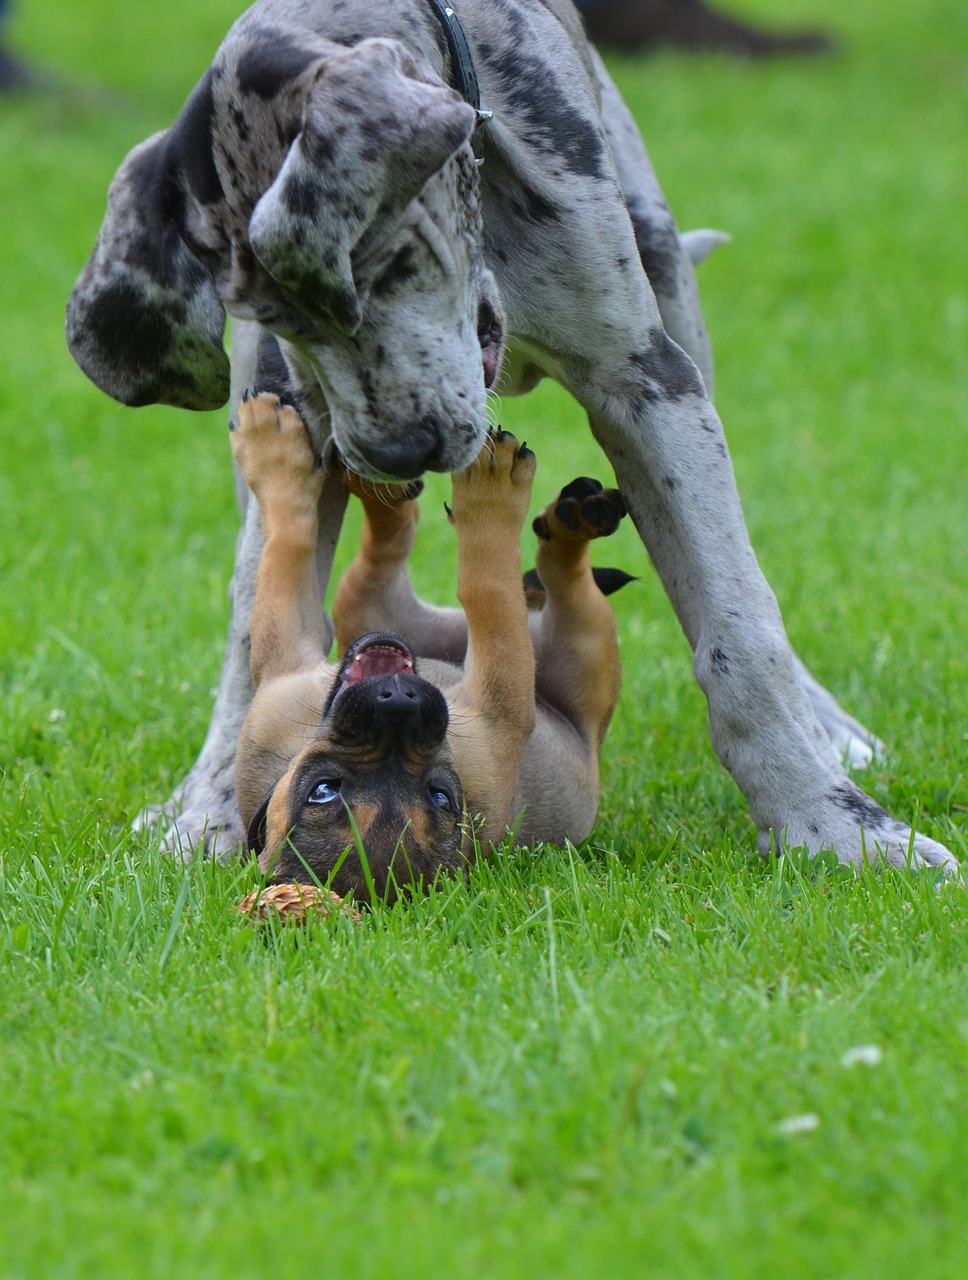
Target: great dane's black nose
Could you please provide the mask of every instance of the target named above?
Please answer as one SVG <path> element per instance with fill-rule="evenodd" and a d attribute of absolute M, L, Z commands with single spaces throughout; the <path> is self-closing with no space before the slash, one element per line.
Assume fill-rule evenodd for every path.
<path fill-rule="evenodd" d="M 370 444 L 360 450 L 372 469 L 381 476 L 401 480 L 417 479 L 426 471 L 446 469 L 442 464 L 442 449 L 443 429 L 438 420 L 430 415 L 421 419 L 403 438 Z"/>

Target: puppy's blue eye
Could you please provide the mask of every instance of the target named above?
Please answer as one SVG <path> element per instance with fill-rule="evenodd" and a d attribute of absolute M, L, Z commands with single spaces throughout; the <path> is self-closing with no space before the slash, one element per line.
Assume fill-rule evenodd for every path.
<path fill-rule="evenodd" d="M 339 795 L 341 788 L 341 780 L 337 778 L 332 778 L 319 781 L 313 786 L 307 798 L 307 804 L 326 804 L 335 800 Z"/>
<path fill-rule="evenodd" d="M 449 807 L 452 803 L 447 793 L 439 789 L 431 789 L 430 796 L 432 804 L 436 807 L 441 809 Z"/>

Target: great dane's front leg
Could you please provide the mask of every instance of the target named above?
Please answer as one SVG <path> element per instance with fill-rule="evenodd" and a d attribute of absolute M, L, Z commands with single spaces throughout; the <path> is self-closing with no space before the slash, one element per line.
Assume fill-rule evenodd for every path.
<path fill-rule="evenodd" d="M 157 825 L 162 849 L 189 858 L 198 848 L 211 856 L 233 857 L 245 837 L 235 793 L 235 762 L 238 739 L 255 690 L 250 667 L 250 625 L 263 539 L 259 506 L 250 496 L 237 463 L 234 467 L 242 524 L 237 540 L 232 580 L 229 588 L 230 616 L 226 651 L 207 735 L 197 759 L 167 802 L 145 808 L 135 821 L 135 826 Z M 348 495 L 340 480 L 327 476 L 319 499 L 316 568 L 321 590 L 325 594 Z M 254 384 L 265 385 L 267 372 L 260 357 L 261 330 L 254 324 L 238 321 L 233 328 L 232 421 L 238 422 L 238 406 L 244 389 Z"/>
<path fill-rule="evenodd" d="M 237 743 L 254 690 L 249 661 L 249 626 L 262 541 L 261 524 L 257 502 L 248 502 L 243 518 L 243 524 L 237 539 L 233 576 L 229 591 L 231 610 L 226 650 L 208 731 L 197 760 L 166 803 L 146 807 L 135 820 L 134 827 L 157 826 L 162 850 L 189 859 L 199 848 L 208 855 L 233 856 L 245 836 L 235 795 L 235 759 Z"/>
<path fill-rule="evenodd" d="M 612 384 L 581 388 L 595 432 L 611 460 L 630 511 L 660 575 L 695 654 L 694 671 L 709 703 L 713 745 L 746 796 L 758 829 L 761 849 L 768 850 L 772 840 L 817 851 L 834 848 L 842 861 L 857 864 L 881 851 L 893 865 L 925 864 L 953 870 L 957 863 L 945 848 L 891 818 L 849 779 L 812 709 L 786 637 L 776 600 L 760 569 L 748 539 L 723 432 L 695 365 L 655 322 L 642 343 L 613 374 Z"/>

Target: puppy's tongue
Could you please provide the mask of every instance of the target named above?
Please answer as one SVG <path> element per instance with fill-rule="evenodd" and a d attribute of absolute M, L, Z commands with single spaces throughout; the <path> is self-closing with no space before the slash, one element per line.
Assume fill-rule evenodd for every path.
<path fill-rule="evenodd" d="M 342 684 L 345 687 L 375 676 L 413 673 L 413 658 L 398 646 L 377 643 L 367 646 L 357 654 L 344 673 Z"/>

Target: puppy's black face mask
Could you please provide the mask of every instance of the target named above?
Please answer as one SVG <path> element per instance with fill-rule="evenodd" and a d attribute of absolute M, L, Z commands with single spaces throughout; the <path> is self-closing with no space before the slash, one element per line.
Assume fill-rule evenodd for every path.
<path fill-rule="evenodd" d="M 342 895 L 368 900 L 372 893 L 392 901 L 399 886 L 432 882 L 439 871 L 465 866 L 463 793 L 447 741 L 448 711 L 442 692 L 417 674 L 412 653 L 397 636 L 365 636 L 350 648 L 340 668 L 316 738 L 256 812 L 249 830 L 250 847 L 258 851 L 260 866 L 278 881 L 316 878 Z M 367 868 L 360 857 L 358 841 L 364 846 Z"/>

